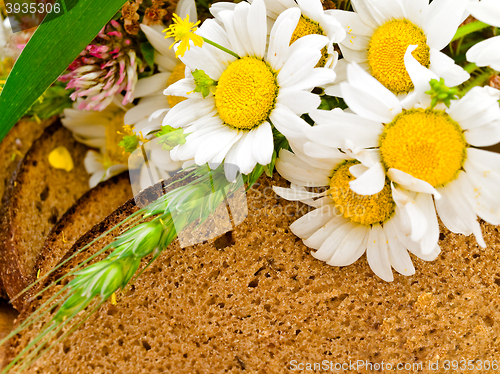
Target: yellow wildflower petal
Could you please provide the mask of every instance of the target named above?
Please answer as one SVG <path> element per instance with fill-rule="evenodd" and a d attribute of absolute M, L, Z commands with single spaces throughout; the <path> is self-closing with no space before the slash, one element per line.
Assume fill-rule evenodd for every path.
<path fill-rule="evenodd" d="M 176 52 L 176 57 L 182 57 L 186 51 L 190 49 L 190 41 L 192 40 L 195 46 L 201 47 L 203 43 L 203 38 L 195 33 L 200 22 L 199 20 L 195 23 L 189 21 L 189 15 L 186 15 L 185 19 L 180 18 L 177 14 L 173 14 L 173 23 L 166 29 L 162 31 L 165 32 L 165 38 L 174 38 L 174 42 L 169 48 L 171 49 L 176 43 L 181 42 Z"/>
<path fill-rule="evenodd" d="M 50 152 L 49 157 L 48 155 L 48 160 L 51 166 L 56 169 L 62 169 L 68 172 L 74 169 L 74 164 L 71 155 L 67 149 L 67 148 L 63 146 L 59 146 Z"/>

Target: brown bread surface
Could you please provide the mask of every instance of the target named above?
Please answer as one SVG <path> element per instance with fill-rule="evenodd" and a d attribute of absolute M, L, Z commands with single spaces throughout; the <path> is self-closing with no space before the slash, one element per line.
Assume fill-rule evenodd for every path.
<path fill-rule="evenodd" d="M 40 137 L 32 146 L 17 169 L 5 193 L 5 200 L 0 247 L 1 258 L 0 273 L 8 296 L 12 298 L 28 285 L 35 271 L 35 262 L 44 244 L 45 239 L 51 229 L 68 208 L 89 189 L 88 184 L 88 175 L 85 170 L 83 161 L 88 148 L 74 140 L 70 132 L 58 122 L 49 126 Z M 74 164 L 73 170 L 69 172 L 53 168 L 48 161 L 48 154 L 58 146 L 65 146 L 71 154 Z M 22 306 L 22 299 L 18 298 L 13 304 L 19 311 Z"/>
<path fill-rule="evenodd" d="M 428 372 L 428 361 L 461 360 L 500 360 L 500 273 L 498 269 L 500 238 L 497 227 L 482 223 L 487 249 L 480 248 L 473 237 L 453 234 L 443 228 L 440 240 L 442 253 L 435 262 L 427 263 L 413 257 L 417 274 L 408 278 L 396 273 L 393 283 L 382 282 L 370 269 L 365 257 L 349 267 L 332 267 L 313 258 L 310 251 L 289 229 L 289 225 L 306 211 L 303 205 L 276 198 L 270 185 L 286 186 L 285 181 L 275 176 L 274 181 L 264 177 L 248 193 L 249 217 L 230 233 L 202 244 L 181 249 L 175 241 L 143 274 L 132 286 L 117 294 L 117 306 L 107 302 L 74 333 L 59 343 L 26 372 L 35 373 L 294 373 L 292 363 L 319 363 L 323 361 L 338 363 L 361 360 L 373 363 L 422 363 L 424 368 L 400 372 Z M 74 248 L 86 243 L 137 209 L 130 201 L 88 233 Z M 9 355 L 10 359 L 41 331 L 38 323 L 11 341 Z M 109 242 L 107 237 L 80 255 L 63 268 L 59 276 Z M 19 322 L 61 286 L 56 286 L 52 291 L 36 300 L 22 315 Z M 345 372 L 367 373 L 372 371 L 359 368 Z"/>

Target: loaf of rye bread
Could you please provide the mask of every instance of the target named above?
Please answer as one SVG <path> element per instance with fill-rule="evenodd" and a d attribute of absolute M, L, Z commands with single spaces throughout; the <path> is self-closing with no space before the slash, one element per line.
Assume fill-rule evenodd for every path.
<path fill-rule="evenodd" d="M 1 256 L 0 273 L 7 295 L 12 298 L 27 286 L 33 278 L 35 262 L 49 232 L 59 219 L 88 189 L 88 175 L 85 170 L 83 161 L 88 148 L 74 140 L 70 132 L 57 121 L 45 129 L 43 133 L 33 144 L 13 175 L 11 180 L 5 192 L 0 239 L 0 252 Z M 67 148 L 73 158 L 74 166 L 73 170 L 69 172 L 54 168 L 49 164 L 48 157 L 49 153 L 60 145 Z M 23 299 L 18 299 L 13 305 L 20 310 Z"/>
<path fill-rule="evenodd" d="M 428 360 L 491 360 L 498 359 L 500 352 L 500 274 L 497 267 L 500 250 L 500 235 L 497 227 L 481 223 L 488 248 L 479 248 L 474 238 L 451 233 L 442 227 L 440 242 L 442 253 L 434 262 L 428 263 L 413 257 L 417 273 L 409 278 L 395 273 L 395 280 L 389 284 L 374 275 L 364 257 L 349 267 L 332 267 L 313 258 L 311 251 L 289 229 L 290 224 L 307 211 L 302 204 L 281 199 L 272 192 L 271 185 L 286 186 L 287 182 L 275 175 L 273 180 L 263 178 L 247 193 L 249 214 L 245 221 L 230 232 L 214 240 L 182 249 L 175 240 L 132 286 L 117 294 L 117 305 L 107 302 L 81 326 L 30 367 L 30 373 L 293 373 L 299 363 L 343 363 L 360 360 L 372 363 L 424 363 Z M 72 250 L 76 250 L 119 222 L 137 209 L 131 200 L 78 240 Z M 12 360 L 40 331 L 42 324 L 38 322 L 10 341 L 8 356 Z M 77 256 L 58 272 L 57 278 L 111 241 L 108 236 Z M 18 324 L 67 282 L 63 281 L 31 304 L 20 316 Z M 152 199 L 157 195 L 153 188 L 145 191 Z M 428 366 L 410 372 L 427 372 Z M 374 372 L 359 368 L 351 372 Z"/>

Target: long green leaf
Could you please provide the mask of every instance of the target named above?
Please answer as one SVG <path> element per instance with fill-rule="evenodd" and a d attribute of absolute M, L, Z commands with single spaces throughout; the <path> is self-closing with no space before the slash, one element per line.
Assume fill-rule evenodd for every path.
<path fill-rule="evenodd" d="M 485 28 L 489 27 L 491 26 L 487 24 L 477 20 L 472 22 L 465 25 L 459 27 L 455 35 L 452 40 L 452 42 L 457 40 L 465 36 L 474 32 L 479 31 Z"/>
<path fill-rule="evenodd" d="M 109 20 L 119 11 L 125 0 L 79 0 L 73 9 L 64 14 L 47 22 L 47 19 L 40 25 L 25 48 L 14 66 L 0 95 L 0 142 L 19 119 L 56 79 L 92 40 Z"/>

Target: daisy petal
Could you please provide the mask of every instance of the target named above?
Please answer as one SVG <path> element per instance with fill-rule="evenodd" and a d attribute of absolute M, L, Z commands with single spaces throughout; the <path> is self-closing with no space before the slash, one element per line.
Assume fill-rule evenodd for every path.
<path fill-rule="evenodd" d="M 366 251 L 368 235 L 370 229 L 365 226 L 359 225 L 351 229 L 339 245 L 338 249 L 327 263 L 328 265 L 337 266 L 346 266 L 350 265 L 359 259 L 363 254 Z"/>
<path fill-rule="evenodd" d="M 185 18 L 188 14 L 189 16 L 189 20 L 192 22 L 197 22 L 198 20 L 196 5 L 196 4 L 194 0 L 183 0 L 178 2 L 175 12 L 178 15 L 182 18 Z"/>
<path fill-rule="evenodd" d="M 233 3 L 220 2 L 216 2 L 211 5 L 209 9 L 210 13 L 217 19 L 219 19 L 218 16 L 220 12 L 225 11 L 225 10 L 234 11 L 235 8 L 237 4 Z"/>
<path fill-rule="evenodd" d="M 89 186 L 91 189 L 97 186 L 100 182 L 104 181 L 105 175 L 105 170 L 101 170 L 94 172 L 89 179 Z"/>
<path fill-rule="evenodd" d="M 314 193 L 304 190 L 298 190 L 289 188 L 285 188 L 273 186 L 273 191 L 281 197 L 289 201 L 300 201 L 309 199 L 313 199 L 325 196 L 327 192 L 319 193 Z"/>
<path fill-rule="evenodd" d="M 382 279 L 388 282 L 392 282 L 394 280 L 389 259 L 387 240 L 384 231 L 380 225 L 373 225 L 369 234 L 366 253 L 368 262 L 374 273 Z"/>
<path fill-rule="evenodd" d="M 492 38 L 485 40 L 475 45 L 467 51 L 466 56 L 468 61 L 476 63 L 477 66 L 490 66 L 497 71 L 500 70 L 500 35 Z"/>
<path fill-rule="evenodd" d="M 370 110 L 377 116 L 364 116 L 367 118 L 373 118 L 382 122 L 387 123 L 391 122 L 393 118 L 401 112 L 402 108 L 400 103 L 396 96 L 373 77 L 364 70 L 357 64 L 353 63 L 348 66 L 347 70 L 348 80 L 349 84 L 357 89 L 357 91 L 364 91 L 364 93 L 372 97 L 373 104 Z M 344 98 L 346 102 L 354 100 L 351 96 L 346 97 L 344 92 Z M 352 109 L 358 114 L 363 115 L 363 113 L 359 113 L 356 109 Z"/>
<path fill-rule="evenodd" d="M 332 213 L 333 211 L 331 206 L 323 206 L 323 207 L 316 209 L 300 218 L 290 225 L 291 231 L 297 236 L 303 239 L 307 239 L 328 222 L 333 217 Z"/>
<path fill-rule="evenodd" d="M 370 37 L 373 33 L 373 28 L 366 24 L 362 19 L 359 14 L 355 12 L 334 9 L 325 11 L 325 13 L 332 16 L 338 20 L 346 29 L 348 33 L 347 39 L 340 43 L 348 45 L 348 41 L 350 40 L 351 34 L 355 32 L 356 36 L 361 36 Z"/>
<path fill-rule="evenodd" d="M 468 143 L 474 146 L 479 147 L 485 147 L 494 145 L 500 142 L 500 120 L 499 120 L 483 126 L 473 128 L 464 132 L 465 138 Z"/>
<path fill-rule="evenodd" d="M 249 135 L 252 137 L 254 146 L 252 148 L 252 152 L 253 156 L 257 162 L 261 165 L 267 165 L 271 162 L 274 149 L 273 144 L 273 137 L 271 125 L 267 122 L 263 122 L 257 129 L 251 130 Z"/>
<path fill-rule="evenodd" d="M 412 109 L 418 101 L 424 107 L 430 106 L 431 102 L 431 98 L 425 92 L 430 90 L 430 81 L 433 79 L 439 80 L 437 76 L 430 70 L 423 66 L 413 57 L 412 52 L 418 47 L 415 45 L 410 45 L 407 50 L 404 58 L 407 71 L 414 85 L 414 92 L 410 95 L 402 102 L 402 106 L 406 109 Z"/>
<path fill-rule="evenodd" d="M 467 148 L 467 163 L 473 163 L 475 168 L 480 168 L 485 174 L 494 173 L 500 174 L 500 153 L 486 151 L 473 148 Z"/>
<path fill-rule="evenodd" d="M 433 200 L 431 195 L 419 193 L 414 200 L 424 215 L 427 223 L 427 229 L 420 242 L 421 251 L 423 255 L 430 255 L 435 249 L 437 245 L 439 237 L 439 226 L 436 214 L 436 211 Z"/>
<path fill-rule="evenodd" d="M 470 74 L 466 71 L 460 66 L 456 64 L 454 60 L 443 53 L 434 49 L 430 49 L 430 64 L 429 69 L 439 77 L 444 78 L 446 85 L 450 87 L 454 87 L 459 85 L 466 81 L 470 78 Z"/>
<path fill-rule="evenodd" d="M 396 204 L 399 208 L 404 210 L 409 220 L 411 229 L 411 239 L 414 241 L 420 241 L 426 233 L 427 229 L 427 221 L 425 216 L 416 203 L 410 196 L 401 190 L 396 189 L 393 183 L 391 183 L 392 195 Z"/>
<path fill-rule="evenodd" d="M 300 9 L 295 7 L 287 10 L 280 14 L 271 30 L 267 56 L 267 60 L 273 69 L 277 71 L 281 69 L 285 63 L 289 48 L 290 41 L 293 33 L 297 25 L 301 15 Z"/>
<path fill-rule="evenodd" d="M 266 8 L 263 0 L 253 0 L 248 15 L 248 31 L 254 55 L 258 57 L 263 58 L 265 53 L 266 47 L 267 35 L 267 31 Z"/>
<path fill-rule="evenodd" d="M 310 126 L 309 124 L 295 114 L 287 107 L 280 103 L 276 103 L 275 108 L 270 115 L 270 119 L 272 123 L 280 133 L 284 135 L 289 141 L 293 141 L 293 139 L 302 139 L 304 133 Z"/>
<path fill-rule="evenodd" d="M 480 2 L 470 1 L 468 7 L 468 11 L 477 19 L 492 26 L 500 27 L 500 7 L 497 0 L 481 0 Z"/>
<path fill-rule="evenodd" d="M 401 1 L 404 13 L 404 17 L 412 22 L 421 28 L 423 28 L 425 11 L 429 4 L 429 0 L 414 0 L 410 1 Z"/>
<path fill-rule="evenodd" d="M 277 102 L 288 107 L 292 112 L 298 115 L 304 114 L 316 109 L 320 105 L 321 101 L 320 97 L 317 95 L 309 92 L 303 91 L 289 90 L 291 89 L 284 89 L 280 90 L 277 100 Z"/>
<path fill-rule="evenodd" d="M 306 77 L 316 65 L 321 57 L 321 53 L 319 50 L 311 49 L 304 49 L 297 52 L 287 60 L 279 72 L 277 77 L 279 86 L 284 88 L 292 86 Z"/>
<path fill-rule="evenodd" d="M 377 26 L 381 24 L 380 20 L 376 19 L 372 16 L 370 7 L 368 5 L 365 1 L 366 0 L 352 0 L 351 2 L 356 14 L 358 14 L 364 23 L 370 26 L 372 30 L 376 28 Z"/>
<path fill-rule="evenodd" d="M 434 0 L 427 8 L 424 18 L 424 32 L 426 33 L 428 46 L 437 50 L 441 50 L 447 46 L 450 42 L 455 34 L 459 26 L 464 20 L 464 16 L 469 0 Z"/>
<path fill-rule="evenodd" d="M 447 112 L 460 126 L 463 130 L 467 130 L 485 125 L 497 120 L 500 119 L 500 108 L 498 105 L 498 101 L 500 98 L 500 91 L 491 87 L 474 87 L 462 98 L 459 100 L 452 101 L 450 108 Z"/>
<path fill-rule="evenodd" d="M 310 247 L 313 245 L 317 246 L 321 241 L 322 243 L 318 250 L 312 254 L 316 259 L 327 262 L 331 259 L 339 247 L 339 245 L 345 237 L 355 226 L 352 222 L 347 222 L 342 216 L 340 216 L 333 219 L 325 226 L 325 230 L 320 230 L 303 243 Z M 332 227 L 334 228 L 328 237 L 324 237 L 323 233 L 329 233 Z"/>
<path fill-rule="evenodd" d="M 418 179 L 400 170 L 391 168 L 386 172 L 390 180 L 404 188 L 410 191 L 426 193 L 434 195 L 436 199 L 439 199 L 441 196 L 439 192 L 427 182 Z"/>
<path fill-rule="evenodd" d="M 176 128 L 188 126 L 190 124 L 194 121 L 210 114 L 215 108 L 215 103 L 213 98 L 208 98 L 204 99 L 189 99 L 179 103 L 173 108 L 169 110 L 163 121 L 164 125 L 169 125 Z M 196 111 L 191 110 L 196 106 Z"/>
<path fill-rule="evenodd" d="M 315 110 L 309 113 L 310 117 L 319 125 L 311 127 L 306 134 L 309 139 L 315 142 L 323 145 L 337 148 L 341 148 L 345 146 L 346 141 L 350 141 L 357 147 L 363 148 L 374 147 L 378 145 L 380 135 L 383 131 L 383 127 L 382 123 L 367 119 L 361 117 L 353 114 L 344 112 L 340 109 L 334 109 L 333 111 Z"/>
<path fill-rule="evenodd" d="M 352 191 L 360 195 L 373 195 L 379 193 L 383 188 L 385 184 L 385 172 L 382 163 L 376 163 L 372 166 L 365 172 L 354 180 L 349 182 L 350 188 Z"/>
<path fill-rule="evenodd" d="M 155 49 L 157 51 L 165 57 L 174 62 L 174 67 L 176 63 L 175 52 L 171 49 L 168 48 L 174 43 L 174 39 L 165 39 L 162 33 L 157 31 L 152 27 L 148 26 L 144 24 L 140 24 L 141 29 L 144 33 L 151 44 Z"/>
<path fill-rule="evenodd" d="M 170 73 L 159 73 L 149 77 L 139 79 L 136 85 L 134 92 L 134 98 L 140 98 L 146 96 L 161 90 L 167 87 L 167 81 L 170 76 Z"/>
<path fill-rule="evenodd" d="M 392 267 L 398 272 L 403 275 L 409 276 L 415 274 L 415 270 L 412 261 L 406 248 L 398 239 L 395 230 L 397 230 L 392 223 L 390 219 L 384 226 L 384 231 L 387 238 L 388 243 L 388 247 L 389 261 Z"/>
<path fill-rule="evenodd" d="M 246 33 L 246 20 L 242 21 L 241 17 L 250 6 L 247 2 L 237 3 L 234 11 L 223 11 L 219 13 L 219 18 L 223 24 L 226 31 L 228 39 L 231 45 L 231 50 L 240 56 L 247 56 L 247 51 L 245 47 L 249 45 L 248 35 Z M 244 22 L 243 26 L 235 21 Z"/>
<path fill-rule="evenodd" d="M 436 208 L 441 219 L 450 231 L 467 235 L 474 234 L 479 245 L 482 247 L 486 246 L 483 239 L 481 229 L 475 213 L 463 191 L 467 187 L 466 183 L 468 183 L 465 173 L 461 171 L 458 178 L 439 190 L 442 192 L 442 198 L 436 201 Z"/>
<path fill-rule="evenodd" d="M 280 152 L 279 157 L 276 163 L 276 169 L 281 176 L 290 181 L 301 186 L 314 187 L 321 187 L 329 184 L 329 174 L 322 170 L 314 167 L 305 162 L 298 157 L 287 150 L 282 149 Z"/>
<path fill-rule="evenodd" d="M 241 136 L 238 131 L 225 126 L 221 123 L 217 129 L 211 131 L 203 137 L 203 141 L 198 145 L 195 155 L 195 163 L 198 165 L 202 165 L 213 161 L 213 157 L 220 153 L 220 149 L 229 149 L 235 142 L 235 140 L 240 138 Z"/>

